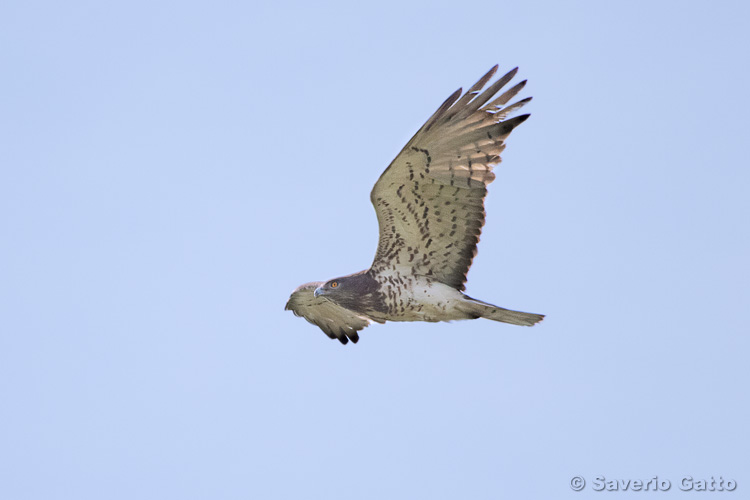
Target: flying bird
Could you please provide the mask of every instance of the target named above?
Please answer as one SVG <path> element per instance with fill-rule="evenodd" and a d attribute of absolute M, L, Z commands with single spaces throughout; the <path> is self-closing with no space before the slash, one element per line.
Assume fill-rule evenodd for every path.
<path fill-rule="evenodd" d="M 319 327 L 327 336 L 343 343 L 359 341 L 358 332 L 373 322 L 400 321 L 423 321 L 432 322 L 484 318 L 516 325 L 531 326 L 544 319 L 543 315 L 509 310 L 464 295 L 467 273 L 476 254 L 480 233 L 485 221 L 484 199 L 489 185 L 495 178 L 491 168 L 501 161 L 500 154 L 510 133 L 531 115 L 507 117 L 530 101 L 531 97 L 506 105 L 526 85 L 524 80 L 495 97 L 516 74 L 517 67 L 481 91 L 497 72 L 497 64 L 465 93 L 460 88 L 446 100 L 410 140 L 377 181 L 370 196 L 379 224 L 379 244 L 370 269 L 327 281 L 306 283 L 294 290 L 285 308 Z"/>

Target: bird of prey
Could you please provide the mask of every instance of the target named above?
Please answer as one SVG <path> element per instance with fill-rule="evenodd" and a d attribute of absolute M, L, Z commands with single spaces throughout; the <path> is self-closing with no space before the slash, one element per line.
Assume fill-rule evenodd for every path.
<path fill-rule="evenodd" d="M 379 244 L 370 269 L 327 281 L 306 283 L 294 290 L 285 308 L 319 327 L 327 336 L 343 343 L 359 341 L 358 332 L 374 321 L 423 321 L 432 322 L 484 318 L 515 325 L 532 326 L 543 319 L 544 315 L 508 310 L 464 295 L 467 272 L 477 251 L 480 233 L 485 221 L 484 201 L 488 185 L 495 177 L 491 168 L 501 161 L 500 155 L 511 132 L 528 118 L 529 114 L 507 117 L 530 101 L 531 97 L 506 105 L 525 86 L 525 80 L 496 96 L 517 73 L 517 67 L 481 91 L 497 72 L 497 64 L 465 93 L 460 88 L 447 99 L 417 132 L 379 178 L 370 195 L 379 222 Z"/>

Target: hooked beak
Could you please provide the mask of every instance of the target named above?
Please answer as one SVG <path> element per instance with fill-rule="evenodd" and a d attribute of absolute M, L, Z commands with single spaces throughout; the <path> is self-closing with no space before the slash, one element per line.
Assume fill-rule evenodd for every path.
<path fill-rule="evenodd" d="M 314 297 L 319 297 L 319 296 L 324 294 L 324 290 L 322 289 L 322 285 L 321 287 L 317 287 L 314 291 Z"/>

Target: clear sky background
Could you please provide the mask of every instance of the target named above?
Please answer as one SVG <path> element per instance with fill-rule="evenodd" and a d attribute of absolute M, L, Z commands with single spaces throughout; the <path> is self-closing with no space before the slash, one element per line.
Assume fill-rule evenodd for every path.
<path fill-rule="evenodd" d="M 735 479 L 734 499 L 748 492 L 750 241 L 748 2 L 457 2 L 313 3 L 201 2 L 2 2 L 0 20 L 0 499 L 405 499 L 598 498 L 613 495 L 590 490 L 592 479 L 670 479 L 673 488 L 658 498 L 687 498 L 677 484 L 682 477 Z M 548 315 L 544 323 L 529 329 L 485 321 L 373 325 L 362 332 L 360 344 L 343 346 L 282 307 L 295 286 L 368 268 L 377 244 L 377 221 L 368 197 L 373 183 L 414 132 L 451 92 L 472 84 L 496 62 L 503 72 L 520 65 L 533 117 L 513 133 L 487 200 L 487 223 L 469 279 L 467 293 L 498 305 Z M 578 474 L 589 483 L 582 493 L 572 492 L 568 482 Z"/>

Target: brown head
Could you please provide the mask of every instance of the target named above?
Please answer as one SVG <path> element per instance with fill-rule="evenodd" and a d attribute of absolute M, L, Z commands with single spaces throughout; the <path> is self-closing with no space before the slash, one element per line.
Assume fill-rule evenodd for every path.
<path fill-rule="evenodd" d="M 321 285 L 314 290 L 314 297 L 323 297 L 343 307 L 356 312 L 381 311 L 385 309 L 379 284 L 366 270 L 350 275 L 330 280 Z"/>

